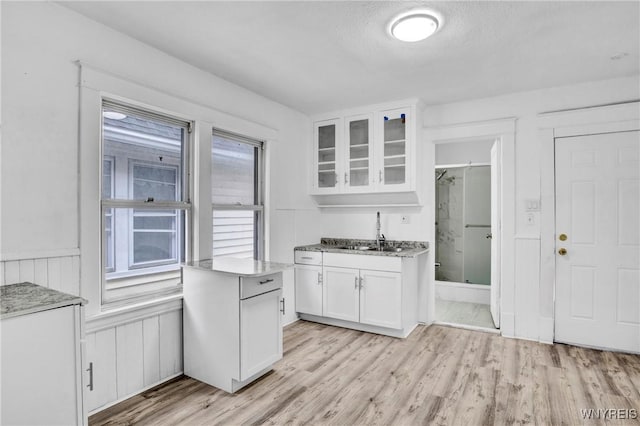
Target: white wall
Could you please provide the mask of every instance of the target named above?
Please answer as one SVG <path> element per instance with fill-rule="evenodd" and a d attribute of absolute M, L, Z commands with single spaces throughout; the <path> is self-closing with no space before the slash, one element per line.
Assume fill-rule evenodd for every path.
<path fill-rule="evenodd" d="M 79 192 L 79 98 L 77 60 L 114 75 L 207 108 L 213 109 L 277 130 L 277 140 L 271 146 L 269 185 L 270 252 L 271 260 L 293 262 L 293 245 L 313 242 L 318 239 L 316 209 L 306 189 L 307 162 L 299 160 L 308 156 L 311 134 L 309 117 L 214 76 L 51 2 L 2 2 L 2 153 L 0 174 L 2 185 L 0 216 L 0 285 L 27 280 L 77 294 L 82 287 L 100 284 L 79 282 L 81 258 L 80 233 L 93 231 L 80 229 Z M 168 312 L 146 311 L 138 315 L 113 315 L 98 326 L 90 321 L 87 325 L 88 361 L 95 361 L 96 377 L 115 377 L 116 383 L 96 382 L 96 397 L 90 399 L 92 409 L 98 408 L 181 371 L 181 340 L 180 311 L 176 314 L 175 302 Z M 291 308 L 293 304 L 293 273 L 286 275 L 284 294 Z M 158 335 L 158 328 L 176 331 L 170 339 L 154 343 Z M 128 369 L 145 364 L 145 376 L 129 376 Z M 290 308 L 284 322 L 295 320 L 295 315 Z M 89 300 L 93 312 L 99 300 Z M 160 361 L 158 374 L 153 365 Z M 144 347 L 144 356 L 140 357 L 139 349 Z M 97 354 L 112 354 L 105 358 Z M 149 362 L 152 366 L 147 378 Z"/>

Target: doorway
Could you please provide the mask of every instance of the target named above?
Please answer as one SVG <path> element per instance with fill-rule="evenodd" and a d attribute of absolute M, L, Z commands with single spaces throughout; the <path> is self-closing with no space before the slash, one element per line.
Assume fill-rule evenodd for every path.
<path fill-rule="evenodd" d="M 492 330 L 499 328 L 499 254 L 497 248 L 499 237 L 493 242 L 493 234 L 496 229 L 499 206 L 496 202 L 499 192 L 497 175 L 498 167 L 496 154 L 498 141 L 494 139 L 436 144 L 435 187 L 435 236 L 434 240 L 435 262 L 435 320 L 440 323 Z M 460 163 L 449 163 L 452 161 L 464 161 Z"/>

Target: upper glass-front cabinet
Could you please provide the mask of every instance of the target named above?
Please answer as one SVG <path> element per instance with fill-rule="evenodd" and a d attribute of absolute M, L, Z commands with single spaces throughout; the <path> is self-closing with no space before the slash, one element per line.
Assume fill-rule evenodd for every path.
<path fill-rule="evenodd" d="M 341 120 L 337 119 L 316 123 L 314 127 L 316 171 L 316 186 L 319 192 L 332 192 L 339 186 L 338 175 L 340 168 L 338 163 L 339 153 L 340 134 L 341 130 L 340 124 Z"/>
<path fill-rule="evenodd" d="M 346 154 L 346 171 L 344 175 L 345 190 L 354 191 L 362 190 L 371 186 L 372 178 L 372 160 L 373 156 L 372 141 L 373 135 L 371 115 L 358 116 L 348 117 L 345 122 L 345 127 L 347 139 Z"/>
<path fill-rule="evenodd" d="M 408 149 L 409 145 L 407 128 L 410 115 L 407 108 L 381 112 L 382 126 L 383 124 L 382 144 L 380 156 L 378 175 L 378 182 L 379 186 L 392 188 L 405 185 L 408 181 L 409 168 L 408 155 Z"/>

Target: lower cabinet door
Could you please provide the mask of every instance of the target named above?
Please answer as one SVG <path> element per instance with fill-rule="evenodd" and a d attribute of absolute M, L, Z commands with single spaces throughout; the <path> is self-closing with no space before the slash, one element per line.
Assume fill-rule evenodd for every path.
<path fill-rule="evenodd" d="M 282 290 L 276 290 L 246 299 L 240 300 L 240 351 L 241 355 L 240 380 L 245 380 L 276 362 L 282 358 L 282 317 L 280 309 Z"/>
<path fill-rule="evenodd" d="M 324 286 L 323 299 L 323 316 L 344 320 L 358 322 L 359 320 L 359 270 L 347 268 L 329 267 L 323 267 L 323 282 Z"/>
<path fill-rule="evenodd" d="M 323 314 L 322 309 L 323 296 L 322 273 L 322 266 L 300 265 L 295 265 L 295 304 L 296 312 L 304 313 L 321 316 Z"/>
<path fill-rule="evenodd" d="M 360 323 L 390 328 L 398 329 L 402 328 L 402 282 L 401 273 L 365 270 L 361 270 L 360 275 L 362 279 L 360 293 Z"/>

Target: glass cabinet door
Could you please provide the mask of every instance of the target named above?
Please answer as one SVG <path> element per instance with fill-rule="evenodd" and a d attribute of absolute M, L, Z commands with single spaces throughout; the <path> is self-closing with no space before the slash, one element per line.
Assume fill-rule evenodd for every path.
<path fill-rule="evenodd" d="M 383 139 L 383 161 L 380 180 L 383 185 L 397 185 L 407 183 L 407 169 L 406 165 L 407 155 L 407 148 L 406 127 L 407 113 L 403 111 L 399 112 L 389 111 L 383 115 L 384 122 Z"/>
<path fill-rule="evenodd" d="M 334 121 L 316 125 L 317 169 L 317 184 L 319 189 L 324 188 L 335 188 L 337 184 L 336 154 L 337 144 L 337 122 Z"/>
<path fill-rule="evenodd" d="M 371 160 L 371 127 L 372 122 L 369 116 L 361 116 L 346 119 L 347 141 L 347 153 L 348 157 L 347 166 L 347 170 L 345 173 L 345 183 L 352 188 L 365 187 L 370 186 Z"/>

